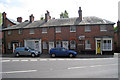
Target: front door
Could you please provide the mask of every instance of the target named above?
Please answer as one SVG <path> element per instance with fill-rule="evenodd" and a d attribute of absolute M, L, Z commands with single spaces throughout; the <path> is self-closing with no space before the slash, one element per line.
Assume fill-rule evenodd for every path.
<path fill-rule="evenodd" d="M 39 51 L 39 41 L 35 41 L 35 48 L 34 49 L 38 51 Z"/>
<path fill-rule="evenodd" d="M 64 48 L 68 49 L 68 41 L 62 41 L 62 44 Z"/>
<path fill-rule="evenodd" d="M 101 54 L 101 40 L 97 40 L 97 54 Z"/>
<path fill-rule="evenodd" d="M 17 43 L 13 43 L 13 53 L 17 46 L 18 48 L 19 46 L 19 44 Z"/>

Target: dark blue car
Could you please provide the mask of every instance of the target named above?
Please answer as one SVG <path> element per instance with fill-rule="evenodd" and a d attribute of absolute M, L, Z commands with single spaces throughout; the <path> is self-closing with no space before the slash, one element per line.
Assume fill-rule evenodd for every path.
<path fill-rule="evenodd" d="M 60 47 L 56 47 L 58 48 L 54 48 L 50 49 L 50 53 L 48 53 L 52 56 L 50 57 L 63 56 L 75 57 L 77 54 L 77 52 L 65 49 L 66 48 Z"/>

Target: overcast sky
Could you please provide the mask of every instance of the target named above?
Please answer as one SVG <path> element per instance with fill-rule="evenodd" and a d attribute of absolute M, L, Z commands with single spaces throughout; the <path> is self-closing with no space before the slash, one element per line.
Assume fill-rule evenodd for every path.
<path fill-rule="evenodd" d="M 68 14 L 69 12 L 69 17 L 78 17 L 78 10 L 80 6 L 82 9 L 82 11 L 83 17 L 90 16 L 94 16 L 111 21 L 116 23 L 118 20 L 118 3 L 120 0 L 0 0 L 0 11 L 1 13 L 5 11 L 7 14 L 7 16 L 8 18 L 16 20 L 17 17 L 22 17 L 23 19 L 24 20 L 22 21 L 30 19 L 29 18 L 30 14 L 33 14 L 35 18 L 35 20 L 40 20 L 40 17 L 44 17 L 44 15 L 46 12 L 47 9 L 49 11 L 52 18 L 58 18 L 60 17 L 60 13 L 63 12 L 65 11 L 63 10 L 67 10 Z"/>

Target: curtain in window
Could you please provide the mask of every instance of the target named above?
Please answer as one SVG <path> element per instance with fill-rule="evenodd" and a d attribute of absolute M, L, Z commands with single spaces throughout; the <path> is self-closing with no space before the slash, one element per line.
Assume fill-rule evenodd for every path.
<path fill-rule="evenodd" d="M 76 49 L 76 41 L 75 40 L 71 40 L 70 43 L 70 49 Z"/>

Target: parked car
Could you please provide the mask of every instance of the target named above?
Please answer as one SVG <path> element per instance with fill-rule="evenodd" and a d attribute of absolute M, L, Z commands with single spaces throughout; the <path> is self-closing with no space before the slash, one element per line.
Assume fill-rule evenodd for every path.
<path fill-rule="evenodd" d="M 48 53 L 52 56 L 50 57 L 63 56 L 76 57 L 77 53 L 77 52 L 65 49 L 66 48 L 60 47 L 56 47 L 58 48 L 54 48 L 50 49 L 50 53 Z"/>
<path fill-rule="evenodd" d="M 41 53 L 39 51 L 33 50 L 27 47 L 17 47 L 14 52 L 15 56 L 18 57 L 21 55 L 28 56 L 29 55 L 33 57 L 38 56 L 40 56 Z"/>

